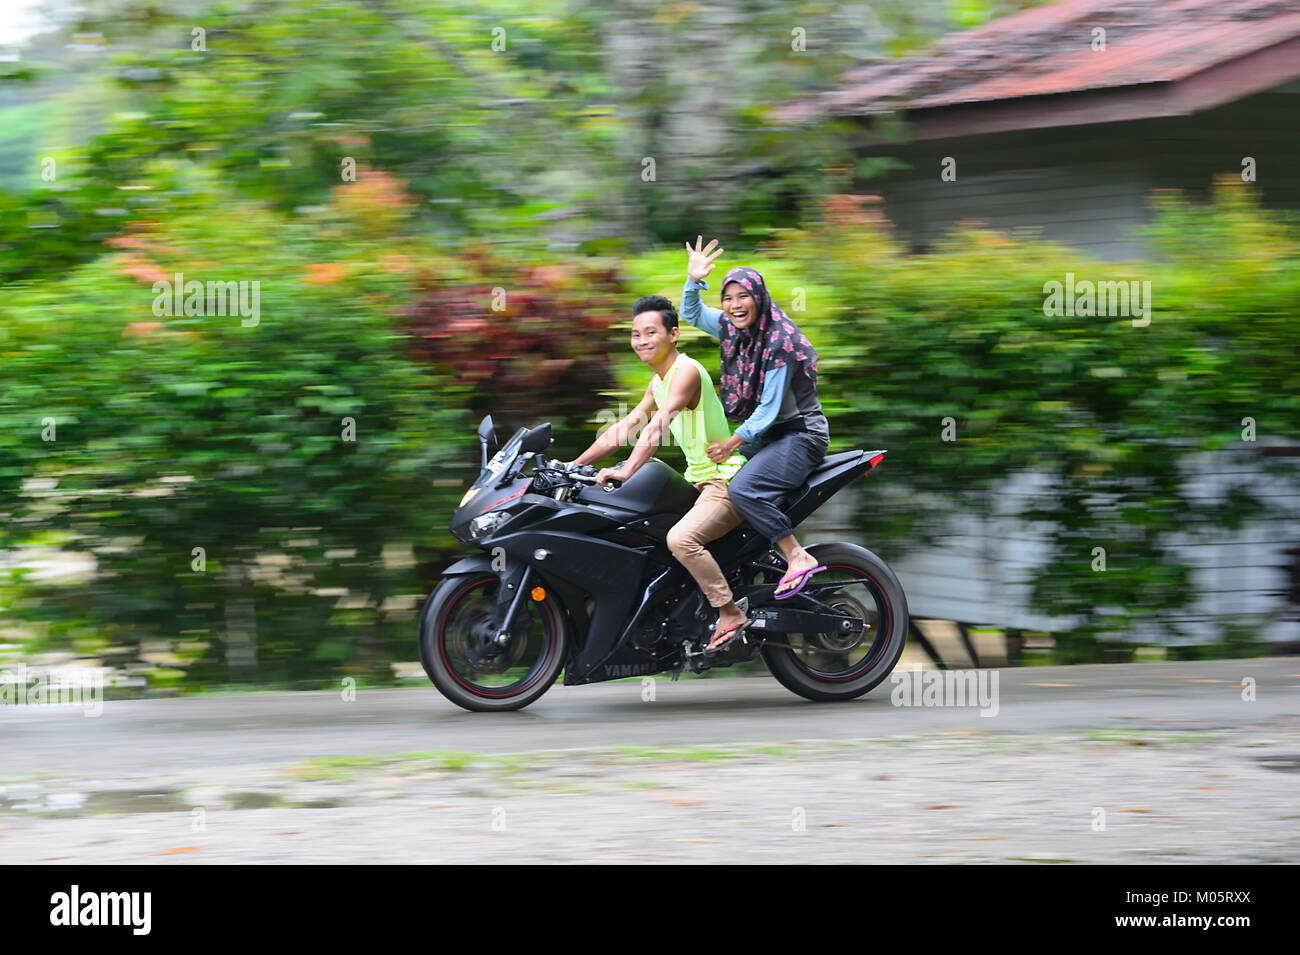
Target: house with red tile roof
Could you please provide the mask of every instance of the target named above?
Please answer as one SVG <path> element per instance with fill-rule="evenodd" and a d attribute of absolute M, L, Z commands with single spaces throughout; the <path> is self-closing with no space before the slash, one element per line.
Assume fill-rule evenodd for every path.
<path fill-rule="evenodd" d="M 1025 232 L 1072 245 L 1108 262 L 1141 259 L 1146 247 L 1135 229 L 1150 220 L 1148 197 L 1154 189 L 1177 188 L 1205 196 L 1216 176 L 1252 174 L 1265 206 L 1300 210 L 1300 0 L 1062 0 L 955 34 L 912 56 L 862 66 L 844 76 L 838 86 L 778 111 L 778 121 L 797 125 L 828 117 L 850 118 L 860 127 L 856 146 L 862 155 L 898 159 L 908 166 L 864 184 L 862 190 L 883 194 L 886 214 L 921 252 L 961 220 L 979 220 L 1004 231 Z M 898 119 L 904 121 L 905 141 L 890 141 Z"/>

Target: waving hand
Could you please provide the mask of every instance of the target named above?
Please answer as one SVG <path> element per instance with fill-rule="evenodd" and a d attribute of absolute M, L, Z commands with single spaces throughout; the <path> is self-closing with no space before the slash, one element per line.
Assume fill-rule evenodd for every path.
<path fill-rule="evenodd" d="M 688 277 L 695 282 L 702 282 L 707 275 L 714 269 L 717 259 L 725 250 L 718 248 L 714 251 L 718 243 L 716 239 L 712 240 L 704 247 L 702 237 L 697 235 L 697 242 L 693 248 L 687 240 L 686 247 L 688 254 Z"/>

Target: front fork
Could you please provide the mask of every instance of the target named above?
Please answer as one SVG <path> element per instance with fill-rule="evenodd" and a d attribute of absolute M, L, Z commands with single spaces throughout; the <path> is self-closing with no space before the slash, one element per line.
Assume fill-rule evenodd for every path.
<path fill-rule="evenodd" d="M 497 600 L 496 620 L 489 623 L 487 632 L 479 631 L 476 650 L 471 653 L 472 661 L 477 667 L 504 651 L 511 641 L 511 630 L 525 594 L 528 590 L 533 576 L 533 569 L 530 565 L 520 562 L 508 567 L 506 571 L 499 575 L 500 585 Z"/>
<path fill-rule="evenodd" d="M 531 581 L 533 570 L 532 565 L 524 564 L 522 572 L 515 575 L 507 574 L 502 590 L 498 597 L 498 605 L 504 600 L 510 601 L 494 638 L 495 644 L 499 647 L 504 647 L 510 642 L 511 636 L 510 632 L 516 615 Z M 511 576 L 517 576 L 517 581 L 509 580 Z"/>

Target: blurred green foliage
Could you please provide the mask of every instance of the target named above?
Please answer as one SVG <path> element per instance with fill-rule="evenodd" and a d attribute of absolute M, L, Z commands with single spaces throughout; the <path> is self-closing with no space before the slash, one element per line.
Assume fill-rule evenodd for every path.
<path fill-rule="evenodd" d="M 166 5 L 129 0 L 87 0 L 71 42 L 43 41 L 34 52 L 50 61 L 37 75 L 52 74 L 41 90 L 97 134 L 87 173 L 103 183 L 122 184 L 147 159 L 191 157 L 216 167 L 242 192 L 286 211 L 324 201 L 346 158 L 392 172 L 425 200 L 418 213 L 426 226 L 452 234 L 478 234 L 531 251 L 546 246 L 587 252 L 643 250 L 695 228 L 702 214 L 717 229 L 757 238 L 797 217 L 800 208 L 848 185 L 854 165 L 844 122 L 791 129 L 771 125 L 775 108 L 824 87 L 865 58 L 905 53 L 970 20 L 1034 6 L 1037 0 L 885 0 L 714 0 L 706 5 L 619 0 L 584 4 L 566 0 L 379 0 L 304 4 L 289 0 L 229 0 Z M 0 152 L 31 161 L 30 144 L 0 127 Z M 14 70 L 13 82 L 0 85 L 0 104 L 23 105 L 25 84 Z M 53 113 L 41 140 L 60 143 L 67 125 Z M 15 114 L 29 134 L 30 114 Z"/>
<path fill-rule="evenodd" d="M 381 558 L 385 545 L 449 545 L 444 523 L 475 453 L 456 392 L 410 358 L 396 318 L 413 293 L 413 263 L 437 261 L 396 229 L 376 228 L 375 207 L 395 198 L 363 176 L 346 196 L 310 221 L 289 221 L 262 205 L 213 187 L 199 211 L 139 226 L 115 242 L 116 250 L 66 277 L 9 295 L 0 340 L 5 373 L 0 388 L 0 511 L 7 512 L 0 548 L 15 547 L 35 535 L 96 557 L 100 576 L 88 586 L 24 586 L 15 608 L 25 621 L 45 625 L 44 646 L 61 646 L 90 625 L 102 653 L 132 658 L 152 638 L 208 642 L 186 670 L 195 682 L 227 678 L 222 642 L 232 614 L 255 614 L 259 677 L 290 681 L 321 673 L 322 666 L 385 674 L 394 655 L 408 657 L 408 623 L 393 626 L 383 605 L 392 594 L 420 595 L 411 571 L 389 568 Z M 156 316 L 154 283 L 179 274 L 189 280 L 259 282 L 257 325 L 238 314 Z M 341 587 L 362 597 L 343 609 L 336 590 Z M 202 548 L 206 567 L 195 566 L 195 548 Z M 25 494 L 24 481 L 45 481 Z"/>

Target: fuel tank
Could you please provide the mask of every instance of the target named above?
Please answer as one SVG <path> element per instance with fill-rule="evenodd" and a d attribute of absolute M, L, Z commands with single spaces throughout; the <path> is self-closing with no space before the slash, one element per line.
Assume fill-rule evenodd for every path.
<path fill-rule="evenodd" d="M 606 491 L 594 486 L 585 487 L 576 496 L 578 501 L 604 508 L 612 508 L 632 514 L 647 516 L 658 514 L 682 515 L 693 506 L 698 496 L 696 489 L 677 471 L 657 458 L 652 458 L 620 487 L 612 491 Z"/>

